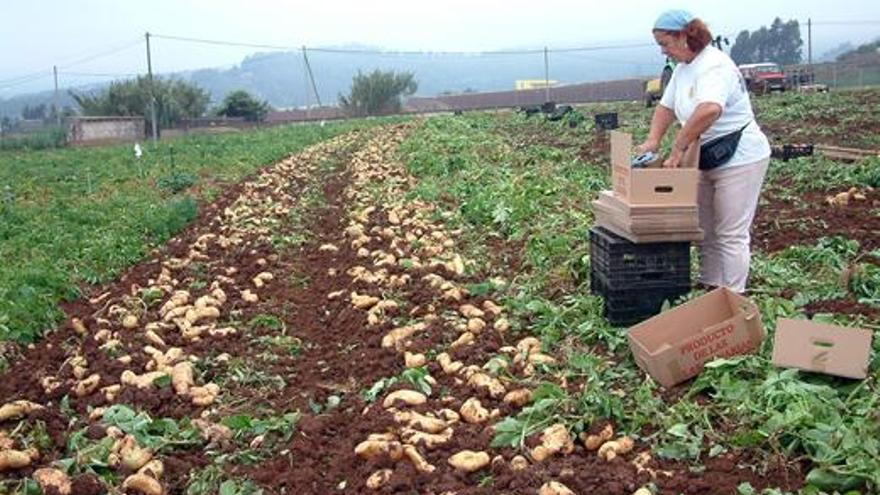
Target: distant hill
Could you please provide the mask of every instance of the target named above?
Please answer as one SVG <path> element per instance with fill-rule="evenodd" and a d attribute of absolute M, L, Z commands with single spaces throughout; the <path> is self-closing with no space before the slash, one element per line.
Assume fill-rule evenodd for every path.
<path fill-rule="evenodd" d="M 880 63 L 880 37 L 878 39 L 872 42 L 864 44 L 856 48 L 838 55 L 835 61 L 842 63 L 865 64 L 876 64 Z"/>
<path fill-rule="evenodd" d="M 412 71 L 419 84 L 417 97 L 480 91 L 512 90 L 517 79 L 544 79 L 544 55 L 539 52 L 522 55 L 489 54 L 483 55 L 439 54 L 342 53 L 333 49 L 316 49 L 307 51 L 321 101 L 324 105 L 336 104 L 339 93 L 348 93 L 351 80 L 358 70 L 366 72 L 378 68 L 385 70 Z M 209 91 L 215 104 L 232 90 L 243 89 L 269 102 L 275 108 L 299 107 L 316 103 L 307 79 L 301 52 L 285 52 L 257 53 L 247 57 L 237 66 L 227 69 L 207 69 L 160 75 L 178 77 L 194 82 Z M 588 52 L 550 53 L 550 78 L 564 84 L 607 80 L 652 75 L 661 68 L 662 59 L 655 48 L 649 47 Z M 53 92 L 47 91 L 0 100 L 0 115 L 19 116 L 25 105 L 51 104 Z M 61 105 L 76 106 L 65 90 L 61 98 Z M 107 84 L 77 89 L 83 91 L 100 89 Z"/>

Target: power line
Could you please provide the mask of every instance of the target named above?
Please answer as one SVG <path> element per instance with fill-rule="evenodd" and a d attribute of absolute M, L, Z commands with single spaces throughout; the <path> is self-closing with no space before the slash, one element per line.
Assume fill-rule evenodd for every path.
<path fill-rule="evenodd" d="M 59 71 L 59 74 L 70 76 L 79 77 L 132 77 L 140 75 L 135 73 L 94 73 L 86 72 L 64 71 Z"/>
<path fill-rule="evenodd" d="M 142 44 L 143 40 L 139 39 L 135 41 L 128 42 L 121 46 L 114 48 L 81 58 L 63 65 L 58 65 L 59 69 L 67 68 L 78 65 L 121 52 L 135 46 Z"/>
<path fill-rule="evenodd" d="M 0 89 L 5 89 L 25 84 L 41 79 L 48 77 L 52 77 L 53 74 L 51 70 L 46 70 L 38 73 L 34 73 L 26 76 L 21 76 L 14 79 L 8 80 L 8 83 L 4 84 L 0 83 Z"/>

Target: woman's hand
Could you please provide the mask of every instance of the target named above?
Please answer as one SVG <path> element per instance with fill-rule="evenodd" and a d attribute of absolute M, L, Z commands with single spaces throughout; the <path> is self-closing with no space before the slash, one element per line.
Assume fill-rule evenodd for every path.
<path fill-rule="evenodd" d="M 653 140 L 649 138 L 644 142 L 636 147 L 634 151 L 636 155 L 640 155 L 645 153 L 649 151 L 656 153 L 659 148 L 659 141 Z"/>
<path fill-rule="evenodd" d="M 684 151 L 679 148 L 674 146 L 668 158 L 663 162 L 662 166 L 665 168 L 678 168 L 682 161 L 684 155 Z"/>

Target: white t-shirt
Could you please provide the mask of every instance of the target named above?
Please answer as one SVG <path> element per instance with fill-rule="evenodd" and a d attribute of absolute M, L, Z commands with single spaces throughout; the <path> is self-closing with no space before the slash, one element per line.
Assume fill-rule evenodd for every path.
<path fill-rule="evenodd" d="M 676 117 L 682 125 L 689 119 L 699 104 L 705 102 L 713 102 L 719 104 L 722 108 L 721 116 L 700 136 L 701 144 L 717 137 L 737 131 L 748 124 L 743 133 L 734 156 L 721 167 L 730 167 L 755 163 L 770 156 L 770 147 L 768 141 L 755 120 L 745 83 L 739 70 L 731 59 L 720 50 L 711 45 L 706 47 L 689 63 L 678 63 L 660 101 L 661 105 L 674 111 Z"/>

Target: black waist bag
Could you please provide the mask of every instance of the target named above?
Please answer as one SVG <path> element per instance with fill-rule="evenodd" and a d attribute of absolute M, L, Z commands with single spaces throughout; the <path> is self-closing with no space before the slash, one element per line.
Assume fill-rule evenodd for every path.
<path fill-rule="evenodd" d="M 699 169 L 704 171 L 716 168 L 728 162 L 733 156 L 736 150 L 744 129 L 752 122 L 750 122 L 738 130 L 733 132 L 708 141 L 700 146 Z"/>

